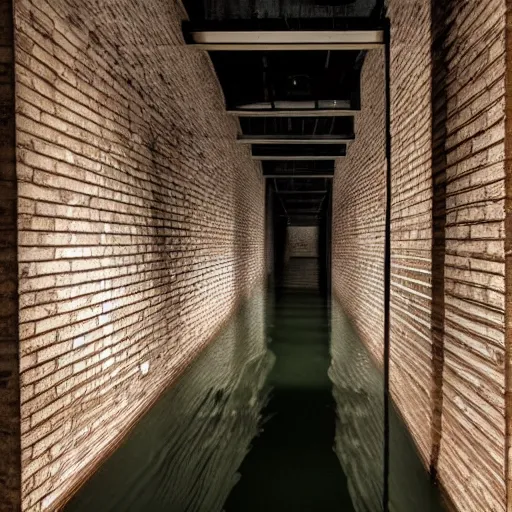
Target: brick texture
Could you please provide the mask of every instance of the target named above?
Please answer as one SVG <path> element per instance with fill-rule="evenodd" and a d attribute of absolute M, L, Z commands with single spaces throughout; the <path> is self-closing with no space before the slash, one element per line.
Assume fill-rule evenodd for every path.
<path fill-rule="evenodd" d="M 378 50 L 368 54 L 362 73 L 362 112 L 356 119 L 356 140 L 351 146 L 346 157 L 338 161 L 333 184 L 332 229 L 332 289 L 353 321 L 375 360 L 382 362 L 383 310 L 383 282 L 384 220 L 385 132 L 384 52 Z"/>
<path fill-rule="evenodd" d="M 435 473 L 457 510 L 506 511 L 505 376 L 505 0 L 436 2 L 390 0 L 388 9 L 392 24 L 391 65 L 392 197 L 392 300 L 390 382 L 392 395 L 414 438 L 424 464 Z M 363 111 L 357 125 L 357 140 L 346 159 L 338 164 L 333 207 L 333 288 L 377 362 L 382 360 L 382 248 L 385 156 L 383 152 L 383 100 L 376 97 L 383 88 L 382 62 L 374 52 L 368 56 L 363 71 Z"/>
<path fill-rule="evenodd" d="M 287 233 L 287 242 L 289 246 L 289 254 L 291 258 L 296 257 L 306 257 L 311 258 L 318 257 L 318 226 L 289 226 Z"/>
<path fill-rule="evenodd" d="M 266 197 L 265 213 L 266 251 L 266 268 L 267 276 L 270 277 L 274 272 L 275 261 L 274 260 L 274 250 L 275 252 L 274 239 L 275 235 L 273 217 L 274 213 L 274 204 L 275 198 L 272 190 L 267 184 Z"/>
<path fill-rule="evenodd" d="M 12 6 L 11 1 L 5 1 L 0 4 L 0 512 L 11 512 L 19 509 L 20 479 L 20 453 L 19 372 L 18 355 L 19 349 L 17 283 L 17 213 L 16 209 L 17 193 L 15 157 L 15 125 L 13 45 Z"/>
<path fill-rule="evenodd" d="M 508 498 L 507 507 L 507 512 L 512 512 L 512 455 L 511 451 L 512 443 L 512 345 L 512 324 L 511 320 L 512 306 L 512 178 L 512 139 L 510 135 L 512 131 L 512 16 L 511 1 L 507 0 L 506 40 L 505 115 L 505 130 L 507 135 L 505 141 L 505 185 L 506 189 L 505 222 L 506 237 L 505 242 L 506 281 L 505 324 L 505 337 L 506 393 L 506 440 L 505 444 L 507 456 L 506 477 L 507 494 Z"/>
<path fill-rule="evenodd" d="M 432 261 L 432 183 L 431 30 L 430 1 L 391 2 L 389 13 L 392 25 L 391 63 L 392 213 L 392 285 L 390 387 L 395 401 L 414 437 L 425 465 L 430 465 L 432 418 L 432 342 L 431 325 L 432 283 L 431 279 Z"/>
<path fill-rule="evenodd" d="M 234 144 L 238 125 L 225 114 L 222 95 L 206 53 L 184 47 L 180 25 L 185 13 L 176 2 L 124 0 L 114 2 L 67 0 L 19 0 L 15 3 L 19 206 L 19 257 L 23 510 L 52 510 L 77 487 L 133 422 L 216 332 L 238 301 L 265 273 L 264 183 L 259 167 L 251 161 L 248 149 Z"/>
<path fill-rule="evenodd" d="M 287 288 L 317 289 L 319 286 L 319 258 L 318 254 L 319 242 L 318 238 L 319 236 L 318 226 L 288 226 L 286 232 L 286 251 L 287 257 L 284 269 L 283 286 Z"/>
<path fill-rule="evenodd" d="M 505 170 L 504 157 L 505 129 L 505 0 L 468 0 L 464 2 L 451 2 L 451 9 L 446 20 L 447 73 L 446 86 L 447 114 L 445 150 L 446 154 L 446 234 L 444 356 L 442 437 L 438 471 L 441 481 L 454 497 L 460 510 L 505 511 L 505 431 L 504 408 L 505 372 L 504 356 L 505 272 Z"/>

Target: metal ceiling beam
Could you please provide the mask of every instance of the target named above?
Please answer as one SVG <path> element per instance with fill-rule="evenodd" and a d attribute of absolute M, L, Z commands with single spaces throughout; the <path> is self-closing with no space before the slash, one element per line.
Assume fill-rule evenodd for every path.
<path fill-rule="evenodd" d="M 243 109 L 227 110 L 228 114 L 240 117 L 348 117 L 355 116 L 360 110 L 342 109 L 299 109 L 281 110 L 277 109 L 275 110 Z"/>
<path fill-rule="evenodd" d="M 192 46 L 209 51 L 225 50 L 232 51 L 243 50 L 241 51 L 282 50 L 368 50 L 381 47 L 384 43 L 384 34 L 382 30 L 363 30 L 329 31 L 324 31 L 191 31 Z"/>
<path fill-rule="evenodd" d="M 295 136 L 287 136 L 285 135 L 273 137 L 251 136 L 242 135 L 238 137 L 237 142 L 243 144 L 302 144 L 306 143 L 317 144 L 342 144 L 347 145 L 354 141 L 354 138 L 326 136 L 307 137 Z"/>

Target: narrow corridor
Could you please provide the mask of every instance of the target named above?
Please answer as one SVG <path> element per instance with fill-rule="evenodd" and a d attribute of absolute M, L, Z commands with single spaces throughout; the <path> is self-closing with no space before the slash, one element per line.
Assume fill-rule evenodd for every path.
<path fill-rule="evenodd" d="M 512 44 L 510 0 L 3 0 L 0 11 L 0 512 L 258 512 L 273 511 L 332 512 L 508 512 L 512 511 Z"/>
<path fill-rule="evenodd" d="M 124 442 L 97 471 L 65 508 L 67 512 L 103 511 L 210 512 L 215 509 L 230 512 L 251 512 L 292 510 L 299 512 L 362 512 L 380 510 L 383 494 L 383 378 L 339 305 L 314 288 L 287 287 L 275 289 L 271 287 L 254 292 L 219 335 L 143 418 Z M 438 490 L 431 484 L 403 422 L 394 411 L 391 426 L 391 511 L 443 512 Z"/>

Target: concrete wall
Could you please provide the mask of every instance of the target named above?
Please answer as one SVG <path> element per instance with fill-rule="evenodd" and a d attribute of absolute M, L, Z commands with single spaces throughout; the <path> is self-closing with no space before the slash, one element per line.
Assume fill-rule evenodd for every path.
<path fill-rule="evenodd" d="M 218 330 L 237 302 L 265 274 L 264 184 L 259 167 L 250 160 L 249 150 L 234 144 L 238 125 L 224 113 L 223 99 L 207 54 L 184 47 L 180 24 L 185 15 L 176 2 L 123 0 L 114 2 L 67 0 L 19 0 L 15 3 L 19 205 L 19 259 L 23 500 L 23 510 L 53 510 L 86 476 L 133 422 Z"/>
<path fill-rule="evenodd" d="M 391 111 L 393 192 L 392 234 L 391 392 L 411 432 L 426 467 L 437 473 L 441 483 L 458 510 L 506 510 L 505 333 L 505 0 L 435 2 L 390 0 L 388 9 L 392 24 Z M 336 171 L 333 211 L 333 288 L 376 360 L 382 362 L 382 312 L 384 171 L 383 86 L 382 57 L 372 52 L 363 69 L 363 111 L 356 126 L 357 141 Z"/>
<path fill-rule="evenodd" d="M 13 511 L 19 507 L 20 476 L 19 409 L 19 374 L 18 351 L 19 347 L 18 320 L 17 276 L 17 213 L 16 209 L 17 193 L 15 158 L 15 132 L 13 35 L 12 18 L 12 5 L 10 1 L 5 1 L 0 4 L 0 511 Z"/>

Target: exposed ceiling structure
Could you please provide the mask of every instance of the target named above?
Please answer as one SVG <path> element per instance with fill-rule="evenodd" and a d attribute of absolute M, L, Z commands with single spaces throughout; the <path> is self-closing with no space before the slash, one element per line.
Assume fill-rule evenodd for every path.
<path fill-rule="evenodd" d="M 251 144 L 252 158 L 261 161 L 262 172 L 279 198 L 283 213 L 291 224 L 315 224 L 325 215 L 336 159 L 346 155 L 354 138 L 354 119 L 360 108 L 360 74 L 366 51 L 383 45 L 382 16 L 384 3 L 380 0 L 184 0 L 191 21 L 184 23 L 184 34 L 188 43 L 209 52 L 225 96 L 227 111 L 240 119 L 239 144 Z"/>

